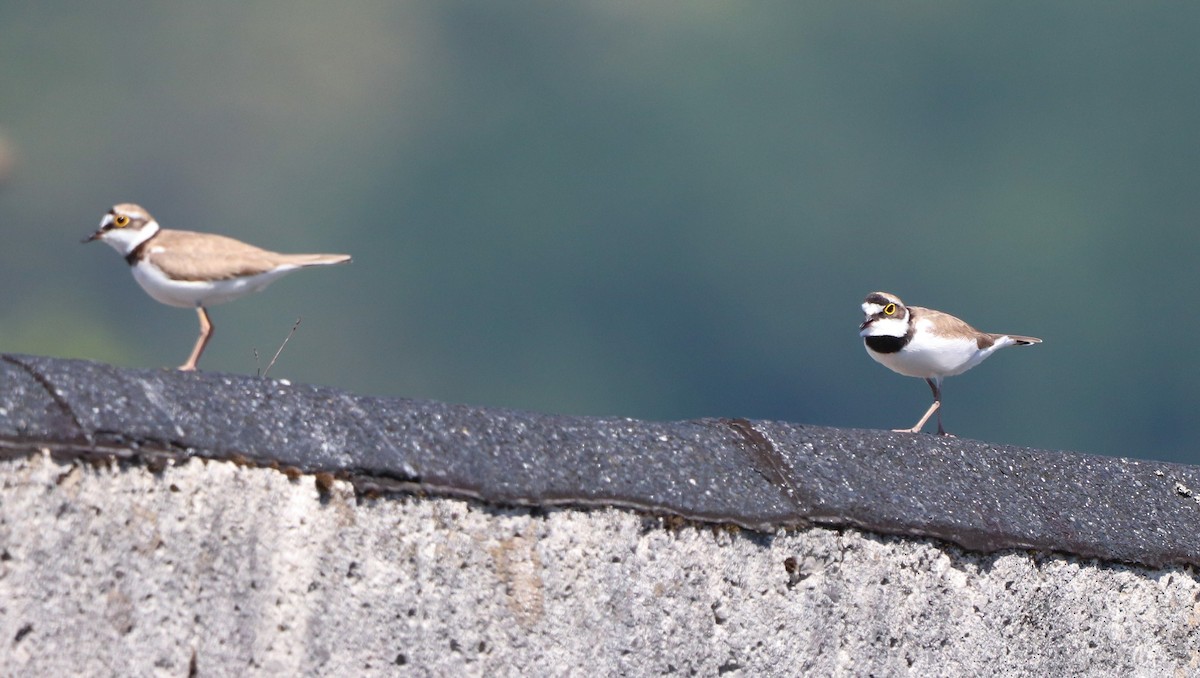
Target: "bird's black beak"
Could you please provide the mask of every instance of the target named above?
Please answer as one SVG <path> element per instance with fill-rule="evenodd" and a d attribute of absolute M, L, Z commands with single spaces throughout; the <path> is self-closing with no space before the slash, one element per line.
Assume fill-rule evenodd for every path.
<path fill-rule="evenodd" d="M 869 325 L 872 320 L 873 319 L 869 318 L 865 320 L 860 324 L 860 332 L 864 329 Z"/>
<path fill-rule="evenodd" d="M 89 236 L 86 237 L 80 242 L 85 244 L 87 243 L 101 238 L 104 233 L 109 230 L 112 224 L 113 218 L 112 211 L 104 217 L 97 230 Z"/>

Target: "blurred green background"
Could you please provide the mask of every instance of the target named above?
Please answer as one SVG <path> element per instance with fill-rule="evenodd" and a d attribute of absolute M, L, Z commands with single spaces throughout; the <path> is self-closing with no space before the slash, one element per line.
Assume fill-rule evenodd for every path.
<path fill-rule="evenodd" d="M 878 289 L 958 315 L 984 330 L 1039 335 L 1042 346 L 1007 350 L 945 385 L 946 428 L 964 438 L 1200 463 L 1200 376 L 1196 203 L 1200 179 L 1200 6 L 1177 3 L 866 3 L 311 1 L 253 2 L 0 3 L 0 136 L 13 163 L 0 186 L 4 247 L 0 249 L 0 351 L 75 357 L 153 368 L 180 364 L 198 332 L 194 313 L 157 304 L 139 289 L 118 255 L 103 244 L 80 245 L 113 202 L 138 201 L 169 228 L 215 231 L 281 251 L 349 252 L 353 265 L 297 273 L 257 295 L 212 310 L 217 331 L 200 367 L 252 375 L 303 317 L 271 376 L 377 394 L 559 412 L 661 419 L 740 416 L 849 427 L 910 426 L 930 403 L 927 386 L 870 361 L 857 335 L 862 296 Z"/>

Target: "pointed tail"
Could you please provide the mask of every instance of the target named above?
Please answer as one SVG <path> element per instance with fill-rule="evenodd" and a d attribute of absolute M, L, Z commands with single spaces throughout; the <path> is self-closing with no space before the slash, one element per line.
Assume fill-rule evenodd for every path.
<path fill-rule="evenodd" d="M 298 266 L 309 266 L 338 264 L 351 261 L 351 256 L 343 254 L 293 254 L 295 255 L 288 255 L 288 262 Z"/>

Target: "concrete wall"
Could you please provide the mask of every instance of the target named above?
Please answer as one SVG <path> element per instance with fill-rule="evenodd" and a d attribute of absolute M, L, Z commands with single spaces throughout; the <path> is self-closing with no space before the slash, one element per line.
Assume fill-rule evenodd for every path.
<path fill-rule="evenodd" d="M 460 500 L 417 495 L 358 500 L 351 485 L 336 480 L 325 494 L 312 477 L 195 458 L 155 474 L 140 465 L 99 465 L 55 460 L 43 453 L 0 461 L 0 671 L 5 675 L 223 676 L 228 675 L 1000 675 L 1200 675 L 1200 583 L 1191 568 L 1150 569 L 1018 550 L 982 555 L 927 539 L 818 528 L 764 534 L 614 509 L 508 509 Z"/>

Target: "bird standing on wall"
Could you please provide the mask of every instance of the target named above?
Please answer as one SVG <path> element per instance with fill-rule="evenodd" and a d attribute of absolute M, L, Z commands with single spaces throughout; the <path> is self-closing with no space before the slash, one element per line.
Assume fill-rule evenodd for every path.
<path fill-rule="evenodd" d="M 125 203 L 114 206 L 103 218 L 98 230 L 83 241 L 102 240 L 123 255 L 138 283 L 152 298 L 167 305 L 196 308 L 199 317 L 200 334 L 188 360 L 178 369 L 192 372 L 214 331 L 205 307 L 232 300 L 263 289 L 273 281 L 299 268 L 348 262 L 352 257 L 341 254 L 282 254 L 262 249 L 225 236 L 187 231 L 163 229 L 146 210 L 136 204 Z"/>
<path fill-rule="evenodd" d="M 884 292 L 874 292 L 866 297 L 862 305 L 865 318 L 859 329 L 867 351 L 873 359 L 901 375 L 924 378 L 933 392 L 934 402 L 912 429 L 895 429 L 899 432 L 918 433 L 936 410 L 938 417 L 938 435 L 948 435 L 942 426 L 941 407 L 941 382 L 944 377 L 958 375 L 977 365 L 1001 347 L 1042 343 L 1041 339 L 1025 336 L 981 332 L 958 318 L 943 312 L 916 306 L 906 306 L 898 296 Z"/>

